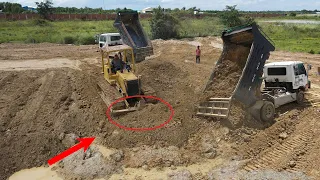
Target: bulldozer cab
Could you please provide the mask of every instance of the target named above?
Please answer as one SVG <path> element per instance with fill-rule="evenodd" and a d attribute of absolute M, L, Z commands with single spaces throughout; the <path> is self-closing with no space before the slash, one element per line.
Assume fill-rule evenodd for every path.
<path fill-rule="evenodd" d="M 128 80 L 132 79 L 136 79 L 136 77 L 133 73 L 135 70 L 135 61 L 134 57 L 133 50 L 130 46 L 124 45 L 121 45 L 117 46 L 103 47 L 101 50 L 101 55 L 102 71 L 104 74 L 105 79 L 112 85 L 116 84 L 117 78 L 122 77 L 120 78 Z"/>

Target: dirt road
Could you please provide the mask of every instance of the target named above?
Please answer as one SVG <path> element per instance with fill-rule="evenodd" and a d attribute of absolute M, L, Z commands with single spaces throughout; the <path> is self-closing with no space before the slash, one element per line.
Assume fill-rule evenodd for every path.
<path fill-rule="evenodd" d="M 214 37 L 208 38 L 198 38 L 194 41 L 158 40 L 153 41 L 155 54 L 144 62 L 137 64 L 138 74 L 142 74 L 142 82 L 157 90 L 157 96 L 169 102 L 175 110 L 174 119 L 164 128 L 150 132 L 131 132 L 120 129 L 109 123 L 105 115 L 106 106 L 100 97 L 96 83 L 101 75 L 99 65 L 99 54 L 95 46 L 73 46 L 49 44 L 0 44 L 0 162 L 0 178 L 6 179 L 16 172 L 28 168 L 44 166 L 48 159 L 76 143 L 75 137 L 97 136 L 96 142 L 88 153 L 76 154 L 53 169 L 62 179 L 77 178 L 146 179 L 153 177 L 170 178 L 186 176 L 200 179 L 214 177 L 214 169 L 224 166 L 233 160 L 248 160 L 236 170 L 243 173 L 252 170 L 277 170 L 295 172 L 304 172 L 309 176 L 320 178 L 317 151 L 320 145 L 317 134 L 320 125 L 317 121 L 320 117 L 319 107 L 314 104 L 317 100 L 316 94 L 320 94 L 320 76 L 316 75 L 316 67 L 320 66 L 320 56 L 301 53 L 273 52 L 269 61 L 290 60 L 299 60 L 314 65 L 310 75 L 313 85 L 307 98 L 313 102 L 306 102 L 304 106 L 298 106 L 294 103 L 278 108 L 276 123 L 257 129 L 248 128 L 232 129 L 227 123 L 194 117 L 194 107 L 197 103 L 213 67 L 221 52 L 221 40 Z M 156 106 L 148 108 L 145 113 L 134 113 L 125 116 L 118 120 L 128 125 L 147 126 L 161 121 L 166 113 L 158 113 L 162 108 Z M 195 47 L 200 44 L 202 48 L 201 64 L 195 64 Z M 102 146 L 112 153 L 106 155 L 97 146 Z M 152 117 L 147 111 L 153 112 Z"/>

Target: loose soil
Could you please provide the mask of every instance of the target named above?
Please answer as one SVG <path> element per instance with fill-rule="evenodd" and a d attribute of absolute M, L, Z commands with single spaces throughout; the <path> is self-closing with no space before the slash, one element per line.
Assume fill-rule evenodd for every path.
<path fill-rule="evenodd" d="M 216 65 L 212 74 L 210 78 L 210 82 L 206 88 L 206 92 L 204 94 L 205 100 L 213 97 L 216 98 L 228 98 L 232 96 L 242 74 L 243 69 L 246 63 L 250 49 L 250 47 L 240 46 L 242 45 L 235 45 L 231 44 L 223 51 L 225 51 L 220 60 Z"/>

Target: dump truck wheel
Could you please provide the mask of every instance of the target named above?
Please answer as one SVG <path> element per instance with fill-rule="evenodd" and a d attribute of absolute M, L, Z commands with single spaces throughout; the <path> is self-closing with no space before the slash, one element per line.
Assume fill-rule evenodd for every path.
<path fill-rule="evenodd" d="M 298 104 L 303 104 L 304 102 L 304 92 L 300 90 L 300 91 L 297 92 L 296 95 L 297 100 L 296 100 Z"/>
<path fill-rule="evenodd" d="M 266 122 L 268 122 L 269 120 L 269 122 L 274 120 L 275 108 L 274 104 L 273 103 L 269 101 L 265 101 L 263 106 L 262 107 L 260 111 L 261 119 L 262 120 Z"/>

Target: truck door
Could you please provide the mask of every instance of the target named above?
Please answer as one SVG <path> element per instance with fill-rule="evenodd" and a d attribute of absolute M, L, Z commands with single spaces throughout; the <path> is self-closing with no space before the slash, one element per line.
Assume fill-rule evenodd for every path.
<path fill-rule="evenodd" d="M 99 40 L 99 46 L 101 49 L 104 45 L 106 41 L 106 37 L 104 35 L 100 35 Z"/>
<path fill-rule="evenodd" d="M 296 89 L 302 86 L 302 87 L 306 87 L 306 86 L 308 83 L 308 79 L 307 75 L 306 70 L 303 64 L 299 63 L 301 64 L 298 64 L 294 65 L 295 78 L 294 89 Z"/>

